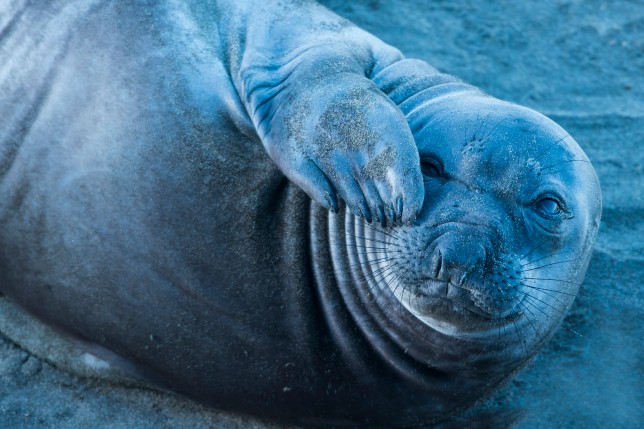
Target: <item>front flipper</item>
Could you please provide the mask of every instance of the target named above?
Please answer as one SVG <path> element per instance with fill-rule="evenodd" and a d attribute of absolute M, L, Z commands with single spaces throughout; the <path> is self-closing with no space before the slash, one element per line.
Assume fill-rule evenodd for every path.
<path fill-rule="evenodd" d="M 269 155 L 288 178 L 300 187 L 316 202 L 333 211 L 338 211 L 338 198 L 342 198 L 353 214 L 368 221 L 377 220 L 384 225 L 412 221 L 423 204 L 424 193 L 418 151 L 406 119 L 396 105 L 370 78 L 389 65 L 403 58 L 400 52 L 320 6 L 312 3 L 272 3 L 260 6 L 253 2 L 242 2 L 238 9 L 228 9 L 223 33 L 229 37 L 227 49 L 231 76 L 241 98 Z"/>
<path fill-rule="evenodd" d="M 253 108 L 252 117 L 263 143 L 271 157 L 287 177 L 307 192 L 312 199 L 333 211 L 338 211 L 337 194 L 341 197 L 355 216 L 390 224 L 412 221 L 421 206 L 424 194 L 417 148 L 406 120 L 398 108 L 370 79 L 355 71 L 360 66 L 352 60 L 313 48 L 288 62 L 277 71 L 251 69 L 246 71 L 244 78 L 245 88 L 249 89 L 248 102 Z"/>

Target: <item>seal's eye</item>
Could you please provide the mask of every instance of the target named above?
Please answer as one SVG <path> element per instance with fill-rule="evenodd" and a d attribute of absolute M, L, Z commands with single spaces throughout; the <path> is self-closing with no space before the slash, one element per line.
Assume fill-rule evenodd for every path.
<path fill-rule="evenodd" d="M 560 214 L 562 210 L 559 203 L 555 200 L 551 198 L 543 198 L 536 203 L 536 207 L 541 211 L 546 214 L 551 215 L 555 215 Z"/>
<path fill-rule="evenodd" d="M 439 178 L 442 175 L 440 166 L 433 160 L 421 160 L 421 170 L 423 175 L 427 177 Z"/>

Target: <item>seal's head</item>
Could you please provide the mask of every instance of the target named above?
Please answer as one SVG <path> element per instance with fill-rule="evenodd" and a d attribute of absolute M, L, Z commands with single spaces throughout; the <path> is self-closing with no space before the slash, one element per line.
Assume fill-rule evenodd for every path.
<path fill-rule="evenodd" d="M 354 359 L 354 369 L 359 375 L 365 366 L 382 362 L 386 369 L 378 368 L 379 374 L 396 374 L 386 386 L 405 386 L 415 394 L 398 397 L 394 390 L 386 397 L 388 387 L 373 390 L 390 401 L 400 401 L 401 407 L 422 409 L 425 415 L 440 418 L 464 408 L 490 393 L 532 357 L 559 325 L 573 301 L 586 270 L 598 228 L 601 210 L 601 196 L 597 177 L 585 154 L 565 131 L 548 118 L 529 109 L 495 99 L 454 78 L 426 68 L 415 74 L 412 62 L 391 67 L 410 67 L 409 80 L 401 79 L 401 70 L 385 70 L 374 80 L 400 108 L 407 119 L 416 142 L 424 180 L 424 203 L 414 223 L 392 227 L 369 223 L 345 210 L 343 216 L 328 216 L 328 222 L 313 221 L 313 252 L 328 233 L 335 283 L 344 303 L 340 305 L 332 293 L 322 293 L 326 313 L 334 314 L 346 307 L 351 315 L 352 324 L 333 323 L 345 355 L 354 356 L 356 348 L 345 338 L 350 335 L 367 340 L 377 357 Z M 317 269 L 319 279 L 324 280 L 324 270 Z M 392 168 L 386 174 L 405 174 Z M 327 317 L 335 321 L 342 317 Z"/>
<path fill-rule="evenodd" d="M 426 192 L 424 208 L 414 225 L 389 232 L 381 237 L 388 257 L 384 262 L 395 279 L 387 285 L 401 303 L 427 325 L 448 335 L 489 337 L 492 331 L 496 337 L 506 331 L 518 337 L 523 352 L 531 350 L 551 333 L 570 305 L 585 274 L 600 216 L 600 194 L 597 178 L 586 156 L 570 136 L 552 121 L 529 109 L 481 95 L 463 94 L 458 91 L 441 97 L 422 107 L 424 120 L 412 124 L 418 144 Z"/>
<path fill-rule="evenodd" d="M 576 143 L 561 127 L 537 112 L 484 95 L 474 88 L 458 82 L 447 82 L 405 99 L 400 105 L 409 122 L 418 146 L 424 178 L 425 203 L 413 225 L 384 228 L 346 216 L 348 256 L 369 289 L 372 302 L 391 308 L 389 318 L 406 319 L 384 327 L 410 350 L 416 348 L 416 358 L 441 369 L 454 364 L 449 359 L 457 359 L 464 365 L 473 365 L 486 359 L 499 375 L 505 370 L 505 377 L 528 360 L 554 331 L 570 306 L 584 277 L 600 220 L 601 200 L 597 177 L 588 159 Z M 406 325 L 412 335 L 390 327 Z M 426 339 L 430 344 L 421 351 L 416 347 Z M 416 328 L 405 313 L 425 329 Z M 440 340 L 442 350 L 437 355 L 436 346 Z"/>

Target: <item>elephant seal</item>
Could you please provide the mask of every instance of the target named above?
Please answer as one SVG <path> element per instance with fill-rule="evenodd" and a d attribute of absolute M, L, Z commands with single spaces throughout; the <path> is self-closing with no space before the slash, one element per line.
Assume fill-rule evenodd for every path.
<path fill-rule="evenodd" d="M 16 2 L 4 6 L 0 45 L 0 220 L 0 291 L 11 300 L 92 351 L 125 366 L 144 379 L 214 407 L 288 423 L 337 426 L 406 427 L 439 421 L 486 396 L 531 358 L 558 325 L 582 282 L 599 222 L 601 205 L 597 176 L 580 148 L 560 127 L 534 111 L 494 99 L 420 61 L 405 59 L 400 53 L 319 6 L 304 2 L 155 2 L 148 5 L 98 1 L 54 1 L 36 4 Z"/>

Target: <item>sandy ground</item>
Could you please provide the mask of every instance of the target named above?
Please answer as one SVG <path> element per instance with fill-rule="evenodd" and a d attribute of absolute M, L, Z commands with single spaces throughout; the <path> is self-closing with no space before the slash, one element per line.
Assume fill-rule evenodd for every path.
<path fill-rule="evenodd" d="M 442 70 L 456 75 L 497 97 L 533 107 L 556 120 L 577 140 L 594 164 L 602 184 L 604 203 L 603 221 L 588 275 L 573 309 L 554 338 L 531 365 L 492 398 L 479 406 L 475 415 L 501 416 L 501 427 L 532 428 L 636 428 L 644 424 L 644 322 L 644 177 L 644 1 L 561 0 L 557 1 L 426 1 L 326 0 L 321 2 L 402 50 L 407 56 L 424 59 Z M 275 426 L 207 410 L 181 398 L 144 389 L 113 386 L 106 383 L 76 378 L 34 357 L 0 335 L 0 427 L 17 428 L 267 428 Z M 454 428 L 464 424 L 462 419 L 453 423 Z"/>

